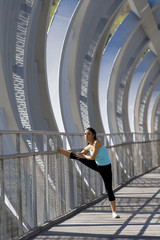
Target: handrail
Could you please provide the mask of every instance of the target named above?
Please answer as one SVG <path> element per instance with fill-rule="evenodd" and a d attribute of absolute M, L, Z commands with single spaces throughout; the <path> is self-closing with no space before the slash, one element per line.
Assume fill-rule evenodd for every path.
<path fill-rule="evenodd" d="M 8 131 L 2 130 L 0 132 L 0 159 L 7 159 L 7 155 L 15 157 L 17 156 L 18 158 L 22 156 L 31 156 L 40 154 L 41 155 L 49 154 L 49 155 L 53 154 L 53 150 L 56 154 L 58 136 L 62 145 L 67 140 L 63 138 L 69 139 L 70 143 L 67 147 L 75 148 L 72 144 L 73 137 L 80 137 L 76 145 L 76 152 L 78 150 L 77 147 L 81 149 L 85 146 L 78 146 L 80 139 L 82 140 L 84 133 L 68 133 L 52 131 L 35 131 L 37 130 L 29 131 L 7 130 Z M 111 134 L 101 133 L 97 133 L 97 137 L 102 138 L 103 143 L 107 148 L 122 145 L 122 144 L 135 143 L 133 142 L 140 143 L 150 141 L 156 141 L 160 140 L 160 134 L 154 133 L 141 133 L 132 132 L 128 133 L 115 133 Z M 54 149 L 50 152 L 47 146 L 49 146 L 48 137 L 55 138 Z M 6 146 L 5 141 L 6 141 L 12 144 L 13 151 L 8 154 L 7 150 L 3 151 L 3 148 Z M 12 136 L 12 140 L 11 138 L 7 140 L 3 139 L 3 136 Z M 42 137 L 42 138 L 37 141 L 36 137 Z M 37 143 L 41 145 L 41 148 L 37 147 Z M 14 134 L 16 138 L 13 139 Z M 23 152 L 22 150 L 23 147 Z"/>
<path fill-rule="evenodd" d="M 28 131 L 26 130 L 0 130 L 0 134 L 17 134 L 15 133 L 24 134 L 38 134 L 42 135 L 40 134 L 51 135 L 58 135 L 71 136 L 69 135 L 74 136 L 79 136 L 84 135 L 83 131 L 82 133 L 78 133 L 68 132 L 69 133 L 63 132 L 51 131 L 47 131 L 43 130 L 45 131 L 33 130 Z M 135 134 L 144 135 L 159 135 L 160 137 L 160 133 L 147 133 L 135 132 L 131 132 L 115 133 L 104 133 L 98 132 L 97 135 L 104 136 L 122 135 L 131 135 Z"/>
<path fill-rule="evenodd" d="M 22 158 L 36 156 L 42 156 L 46 155 L 50 156 L 49 155 L 57 154 L 60 152 L 56 151 L 45 151 L 41 152 L 31 152 L 27 153 L 13 154 L 4 155 L 0 155 L 0 160 L 5 160 L 9 159 Z M 154 142 L 160 142 L 160 138 L 159 140 L 151 140 L 140 142 L 141 141 L 134 142 L 130 142 L 118 144 L 111 146 L 107 146 L 107 149 L 117 148 L 118 147 L 122 146 L 122 147 L 127 145 L 134 144 L 144 144 Z M 73 152 L 79 152 L 83 149 L 72 149 Z M 71 150 L 70 148 L 69 150 Z"/>

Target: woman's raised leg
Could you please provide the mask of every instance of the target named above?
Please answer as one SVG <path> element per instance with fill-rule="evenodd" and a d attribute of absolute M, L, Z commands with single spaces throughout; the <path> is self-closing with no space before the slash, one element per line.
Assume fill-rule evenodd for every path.
<path fill-rule="evenodd" d="M 79 158 L 77 157 L 76 154 L 68 150 L 66 150 L 62 148 L 58 148 L 58 151 L 62 154 L 66 156 L 68 158 L 75 159 L 79 161 L 85 165 L 93 170 L 98 171 L 98 167 L 95 162 L 94 160 L 88 160 L 84 158 L 85 159 Z"/>
<path fill-rule="evenodd" d="M 64 155 L 68 158 L 70 158 L 71 151 L 69 151 L 59 147 L 58 149 L 58 153 L 59 152 Z"/>

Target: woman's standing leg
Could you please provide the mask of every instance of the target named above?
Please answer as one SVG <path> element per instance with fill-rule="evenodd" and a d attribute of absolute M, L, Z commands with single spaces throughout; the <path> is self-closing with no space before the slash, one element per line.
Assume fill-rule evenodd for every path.
<path fill-rule="evenodd" d="M 117 218 L 121 217 L 116 213 L 116 202 L 115 197 L 112 186 L 112 175 L 111 164 L 104 166 L 100 166 L 99 168 L 99 172 L 104 182 L 107 194 L 108 194 L 109 202 L 111 207 L 112 213 L 113 218 Z"/>

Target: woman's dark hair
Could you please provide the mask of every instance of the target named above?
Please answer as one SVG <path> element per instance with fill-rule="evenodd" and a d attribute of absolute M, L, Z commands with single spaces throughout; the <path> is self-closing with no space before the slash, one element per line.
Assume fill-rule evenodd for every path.
<path fill-rule="evenodd" d="M 93 128 L 89 127 L 85 130 L 88 130 L 94 135 L 94 139 L 97 140 L 96 133 L 96 132 Z"/>

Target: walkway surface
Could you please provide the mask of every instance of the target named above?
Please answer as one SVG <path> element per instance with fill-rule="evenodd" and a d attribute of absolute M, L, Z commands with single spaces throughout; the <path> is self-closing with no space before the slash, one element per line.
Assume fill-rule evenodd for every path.
<path fill-rule="evenodd" d="M 117 210 L 121 217 L 120 219 L 112 219 L 108 201 L 104 200 L 83 211 L 77 215 L 67 220 L 60 224 L 58 224 L 47 230 L 42 232 L 38 236 L 32 239 L 39 240 L 45 239 L 72 240 L 81 240 L 118 239 L 129 240 L 133 239 L 137 239 L 141 240 L 145 239 L 149 239 L 153 240 L 156 239 L 160 240 L 160 167 L 134 180 L 120 190 L 116 192 L 117 204 Z"/>

